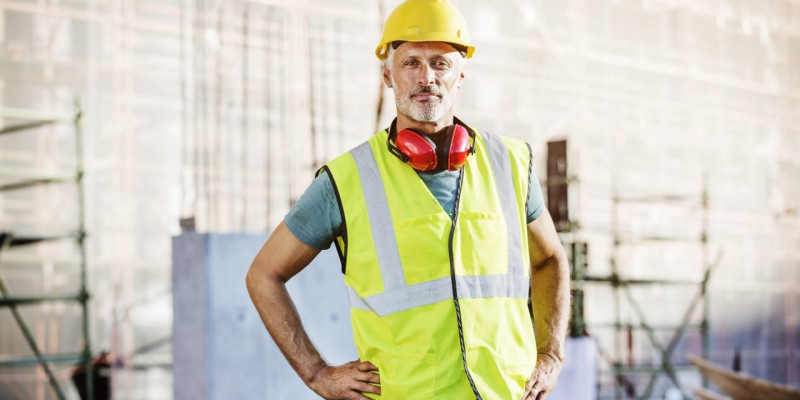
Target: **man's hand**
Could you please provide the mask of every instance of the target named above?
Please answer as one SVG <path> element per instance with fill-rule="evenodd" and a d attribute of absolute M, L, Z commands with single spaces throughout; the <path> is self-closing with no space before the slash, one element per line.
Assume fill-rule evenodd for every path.
<path fill-rule="evenodd" d="M 312 390 L 325 399 L 332 400 L 338 400 L 342 399 L 351 400 L 371 400 L 361 393 L 367 393 L 380 394 L 380 387 L 372 384 L 380 384 L 379 374 L 371 371 L 377 371 L 377 368 L 371 362 L 361 362 L 360 360 L 351 362 L 338 366 L 325 366 L 315 373 L 308 384 Z"/>
<path fill-rule="evenodd" d="M 545 400 L 555 387 L 562 365 L 561 361 L 547 354 L 538 354 L 536 366 L 530 378 L 525 386 L 525 391 L 522 396 L 521 400 Z"/>

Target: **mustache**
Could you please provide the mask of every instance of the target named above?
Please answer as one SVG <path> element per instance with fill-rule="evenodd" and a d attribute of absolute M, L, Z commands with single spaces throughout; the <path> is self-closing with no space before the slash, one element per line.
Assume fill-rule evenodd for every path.
<path fill-rule="evenodd" d="M 428 85 L 424 86 L 420 86 L 416 88 L 415 88 L 409 93 L 409 97 L 422 93 L 431 94 L 441 97 L 442 95 L 441 91 L 439 91 L 437 87 L 433 85 Z"/>

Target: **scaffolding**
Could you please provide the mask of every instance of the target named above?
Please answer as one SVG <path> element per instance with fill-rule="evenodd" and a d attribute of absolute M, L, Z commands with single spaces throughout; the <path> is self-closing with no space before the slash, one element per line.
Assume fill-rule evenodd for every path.
<path fill-rule="evenodd" d="M 702 193 L 699 200 L 701 213 L 701 231 L 697 237 L 675 237 L 656 235 L 646 236 L 637 240 L 626 240 L 618 225 L 618 213 L 625 205 L 634 203 L 656 205 L 666 203 L 696 204 L 698 200 L 678 195 L 627 197 L 616 195 L 613 200 L 614 210 L 612 215 L 614 238 L 614 255 L 612 259 L 612 275 L 605 277 L 587 276 L 585 280 L 610 283 L 614 289 L 616 329 L 615 358 L 613 369 L 616 382 L 622 382 L 626 372 L 637 372 L 642 370 L 641 366 L 633 365 L 623 366 L 621 360 L 622 351 L 619 341 L 624 328 L 629 339 L 628 349 L 633 348 L 631 343 L 634 329 L 638 329 L 645 333 L 649 342 L 658 353 L 661 359 L 659 368 L 649 371 L 650 375 L 645 388 L 641 395 L 630 393 L 638 398 L 647 399 L 652 395 L 656 378 L 659 374 L 665 374 L 687 400 L 692 398 L 677 374 L 677 369 L 690 368 L 686 365 L 677 365 L 672 359 L 676 347 L 688 329 L 699 330 L 702 339 L 701 350 L 704 359 L 709 357 L 709 330 L 707 286 L 715 264 L 708 261 L 708 234 L 707 230 L 708 200 L 707 184 L 704 183 Z M 701 248 L 703 277 L 699 282 L 690 280 L 638 279 L 626 279 L 621 276 L 618 263 L 618 253 L 620 246 L 641 244 L 645 242 L 669 243 L 674 242 L 699 242 Z M 659 341 L 639 302 L 633 295 L 630 288 L 634 285 L 675 285 L 696 287 L 696 292 L 685 312 L 680 324 L 672 329 L 672 335 L 666 347 Z M 623 326 L 622 322 L 620 293 L 624 296 L 632 308 L 639 322 L 638 326 L 631 324 Z M 699 303 L 702 303 L 701 323 L 692 325 L 691 320 Z M 617 398 L 621 398 L 620 388 L 618 384 L 615 391 Z"/>
<path fill-rule="evenodd" d="M 34 357 L 0 357 L 0 367 L 7 367 L 37 365 L 43 370 L 52 389 L 59 400 L 66 400 L 66 394 L 64 389 L 52 371 L 51 364 L 77 364 L 84 370 L 85 382 L 78 382 L 78 391 L 84 399 L 94 400 L 92 361 L 89 328 L 87 266 L 85 215 L 83 151 L 83 142 L 81 126 L 81 108 L 76 105 L 74 112 L 67 114 L 52 114 L 24 109 L 0 108 L 0 118 L 25 121 L 0 128 L 0 135 L 34 133 L 33 129 L 56 124 L 72 124 L 75 138 L 75 150 L 76 162 L 73 174 L 64 174 L 42 173 L 35 171 L 0 169 L 0 193 L 43 185 L 59 183 L 74 184 L 77 190 L 78 225 L 74 230 L 66 232 L 22 232 L 10 230 L 0 232 L 0 256 L 13 248 L 29 246 L 44 242 L 59 240 L 74 240 L 79 250 L 79 287 L 77 292 L 65 295 L 52 295 L 44 293 L 37 296 L 14 296 L 0 271 L 0 307 L 7 307 L 11 312 Z M 43 351 L 19 310 L 20 307 L 59 302 L 66 303 L 76 303 L 80 304 L 83 344 L 80 353 L 66 354 L 48 354 Z"/>
<path fill-rule="evenodd" d="M 708 231 L 709 198 L 707 178 L 704 177 L 700 196 L 665 195 L 623 196 L 617 188 L 613 190 L 610 234 L 613 241 L 609 274 L 591 273 L 589 267 L 589 244 L 579 238 L 580 231 L 585 228 L 571 211 L 579 181 L 577 176 L 571 175 L 566 140 L 547 142 L 547 178 L 544 183 L 547 190 L 548 207 L 569 255 L 573 297 L 569 332 L 572 337 L 590 336 L 610 330 L 613 336 L 613 343 L 610 350 L 598 339 L 599 354 L 605 365 L 599 366 L 599 373 L 612 378 L 614 399 L 649 399 L 656 395 L 656 384 L 659 376 L 665 376 L 678 391 L 683 399 L 692 399 L 690 391 L 682 381 L 679 371 L 696 369 L 688 363 L 676 363 L 676 350 L 688 331 L 693 330 L 700 334 L 700 354 L 708 360 L 710 344 L 708 284 L 715 268 L 719 263 L 719 253 L 714 260 L 709 260 Z M 634 247 L 650 243 L 665 245 L 677 242 L 698 244 L 702 261 L 701 276 L 698 280 L 686 279 L 666 279 L 649 276 L 634 276 L 624 272 L 620 254 L 622 247 Z M 619 218 L 629 205 L 642 205 L 646 207 L 658 207 L 667 204 L 685 206 L 700 211 L 699 231 L 693 236 L 653 234 L 634 235 L 622 228 Z M 678 324 L 652 323 L 643 306 L 647 302 L 634 296 L 633 288 L 645 288 L 657 286 L 685 287 L 696 289 Z M 586 320 L 587 288 L 598 285 L 612 288 L 613 323 L 590 322 Z M 658 361 L 650 360 L 635 352 L 633 343 L 637 332 L 643 334 L 648 344 L 654 351 Z M 622 306 L 628 306 L 636 322 L 626 321 Z M 665 344 L 658 335 L 671 332 Z M 657 266 L 648 265 L 645 272 L 658 270 Z M 636 380 L 643 375 L 647 378 L 641 384 Z M 699 322 L 693 320 L 700 309 Z"/>
<path fill-rule="evenodd" d="M 574 297 L 571 330 L 573 336 L 589 335 L 604 329 L 611 329 L 613 333 L 613 349 L 609 351 L 600 346 L 600 356 L 608 366 L 600 368 L 600 373 L 612 376 L 614 399 L 649 399 L 653 397 L 659 375 L 665 375 L 680 393 L 683 399 L 692 399 L 690 391 L 682 381 L 679 371 L 695 369 L 689 363 L 680 364 L 675 361 L 675 351 L 687 332 L 694 329 L 701 336 L 700 353 L 708 360 L 710 345 L 708 284 L 715 266 L 719 263 L 719 254 L 713 261 L 709 259 L 708 242 L 708 184 L 704 184 L 701 196 L 697 198 L 675 195 L 630 197 L 615 194 L 613 200 L 612 226 L 613 244 L 611 263 L 611 273 L 607 275 L 594 275 L 588 272 L 587 243 L 575 242 L 569 244 L 571 260 Z M 702 276 L 701 280 L 681 279 L 665 279 L 641 277 L 630 277 L 621 271 L 620 248 L 650 243 L 669 244 L 675 242 L 694 242 L 700 245 L 702 257 Z M 628 204 L 662 205 L 665 203 L 680 203 L 699 206 L 701 213 L 701 230 L 696 237 L 673 237 L 665 235 L 648 235 L 636 238 L 628 237 L 619 226 L 618 215 Z M 687 287 L 696 289 L 678 325 L 652 324 L 643 306 L 644 301 L 635 297 L 631 288 L 657 286 Z M 592 324 L 584 320 L 585 288 L 593 284 L 610 285 L 613 291 L 614 322 L 607 324 Z M 635 354 L 633 343 L 636 332 L 642 333 L 660 360 L 656 362 L 642 363 Z M 622 309 L 624 305 L 628 306 L 638 322 L 626 322 Z M 647 376 L 644 389 L 640 390 L 634 377 L 642 375 Z M 666 344 L 658 338 L 659 333 L 672 333 Z M 700 321 L 693 323 L 692 319 L 700 307 Z"/>

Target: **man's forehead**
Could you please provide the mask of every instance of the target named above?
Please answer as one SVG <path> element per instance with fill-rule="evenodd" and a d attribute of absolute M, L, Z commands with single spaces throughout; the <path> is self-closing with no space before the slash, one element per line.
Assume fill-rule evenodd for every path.
<path fill-rule="evenodd" d="M 403 42 L 395 48 L 395 54 L 402 57 L 413 56 L 424 56 L 453 55 L 458 56 L 458 50 L 450 44 L 445 42 Z"/>

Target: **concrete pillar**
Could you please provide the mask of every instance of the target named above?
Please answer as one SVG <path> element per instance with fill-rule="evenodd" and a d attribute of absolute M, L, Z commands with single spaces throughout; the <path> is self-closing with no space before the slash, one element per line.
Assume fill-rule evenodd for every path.
<path fill-rule="evenodd" d="M 595 339 L 587 337 L 581 338 L 568 338 L 566 346 L 566 356 L 561 374 L 556 387 L 552 394 L 548 396 L 548 400 L 593 400 L 597 398 L 598 347 Z"/>
<path fill-rule="evenodd" d="M 173 358 L 174 396 L 175 400 L 273 399 L 319 399 L 301 381 L 270 338 L 249 298 L 245 285 L 245 276 L 252 260 L 266 239 L 265 235 L 185 233 L 173 239 Z M 304 270 L 292 279 L 287 286 L 309 335 L 325 359 L 332 363 L 343 363 L 357 358 L 350 325 L 348 303 L 340 265 L 334 249 L 323 252 Z"/>

